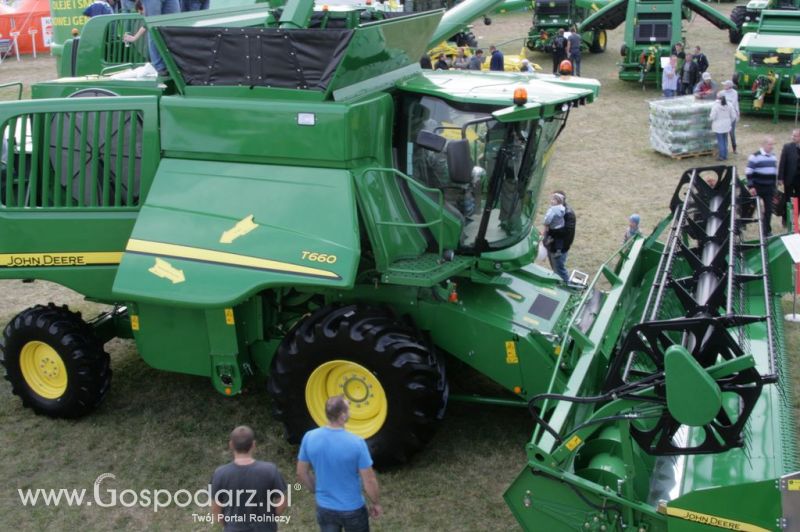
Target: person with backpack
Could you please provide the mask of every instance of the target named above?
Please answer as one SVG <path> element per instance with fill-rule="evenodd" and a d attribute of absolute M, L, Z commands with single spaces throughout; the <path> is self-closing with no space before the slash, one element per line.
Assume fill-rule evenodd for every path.
<path fill-rule="evenodd" d="M 557 74 L 561 61 L 567 58 L 566 51 L 567 53 L 567 40 L 564 29 L 560 28 L 557 34 L 553 39 L 552 46 L 553 68 L 553 74 Z"/>
<path fill-rule="evenodd" d="M 563 191 L 555 191 L 551 197 L 551 205 L 545 215 L 543 241 L 548 253 L 548 260 L 554 272 L 566 283 L 569 279 L 566 263 L 568 251 L 574 239 L 576 222 L 575 212 L 566 204 L 566 197 Z"/>

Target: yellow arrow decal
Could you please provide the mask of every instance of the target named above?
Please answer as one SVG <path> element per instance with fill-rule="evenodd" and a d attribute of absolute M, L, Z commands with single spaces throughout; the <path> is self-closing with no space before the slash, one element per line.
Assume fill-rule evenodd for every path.
<path fill-rule="evenodd" d="M 219 243 L 229 244 L 238 238 L 247 234 L 254 230 L 259 226 L 254 221 L 254 215 L 249 215 L 235 224 L 233 228 L 223 232 Z"/>
<path fill-rule="evenodd" d="M 272 271 L 282 273 L 312 276 L 337 280 L 342 279 L 337 273 L 321 269 L 268 259 L 206 249 L 158 242 L 130 239 L 125 250 L 129 252 L 164 256 L 179 259 L 228 265 Z"/>
<path fill-rule="evenodd" d="M 185 277 L 183 271 L 176 268 L 163 259 L 155 258 L 155 264 L 148 271 L 160 278 L 164 278 L 169 280 L 174 284 L 185 282 Z"/>

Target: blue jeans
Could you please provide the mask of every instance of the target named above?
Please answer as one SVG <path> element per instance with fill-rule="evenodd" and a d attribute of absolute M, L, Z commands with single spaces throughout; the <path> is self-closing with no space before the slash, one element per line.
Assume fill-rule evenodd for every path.
<path fill-rule="evenodd" d="M 317 506 L 317 521 L 320 528 L 320 532 L 351 532 L 369 532 L 369 515 L 366 506 L 356 510 L 350 511 L 341 511 L 331 510 Z"/>
<path fill-rule="evenodd" d="M 671 98 L 675 96 L 676 92 L 675 90 L 671 89 L 663 89 L 663 94 L 665 98 Z"/>
<path fill-rule="evenodd" d="M 569 58 L 572 64 L 573 68 L 573 72 L 575 76 L 580 76 L 581 53 L 577 54 L 571 53 Z"/>
<path fill-rule="evenodd" d="M 736 120 L 735 120 L 733 121 L 732 122 L 731 130 L 729 133 L 732 148 L 734 152 L 736 152 L 737 146 L 735 132 L 736 124 Z"/>
<path fill-rule="evenodd" d="M 180 5 L 179 0 L 142 0 L 145 16 L 149 17 L 158 15 L 180 13 Z M 161 71 L 165 70 L 165 65 L 163 60 L 158 52 L 152 39 L 148 35 L 148 46 L 151 64 L 157 71 Z"/>
<path fill-rule="evenodd" d="M 548 254 L 548 259 L 551 267 L 554 272 L 561 277 L 564 282 L 568 282 L 569 278 L 568 272 L 566 268 L 566 263 L 568 252 L 556 251 L 555 252 L 549 251 Z"/>
<path fill-rule="evenodd" d="M 717 142 L 718 148 L 718 157 L 723 160 L 727 159 L 727 151 L 728 133 L 716 133 Z"/>

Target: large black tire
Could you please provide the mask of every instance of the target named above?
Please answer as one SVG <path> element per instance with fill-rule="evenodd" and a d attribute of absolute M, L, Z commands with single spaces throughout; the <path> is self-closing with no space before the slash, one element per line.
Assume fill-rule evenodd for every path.
<path fill-rule="evenodd" d="M 298 443 L 307 431 L 318 426 L 309 410 L 307 388 L 309 381 L 316 383 L 312 374 L 324 364 L 335 364 L 340 361 L 359 365 L 379 382 L 385 394 L 385 419 L 378 430 L 370 435 L 363 433 L 377 468 L 404 463 L 430 440 L 443 416 L 447 402 L 448 388 L 443 366 L 429 347 L 412 328 L 400 322 L 383 309 L 351 305 L 342 307 L 325 307 L 301 321 L 285 337 L 273 359 L 268 388 L 273 400 L 274 415 L 285 425 L 287 439 L 292 443 Z M 359 405 L 351 397 L 351 420 Z M 324 398 L 331 395 L 324 391 Z"/>
<path fill-rule="evenodd" d="M 605 30 L 596 30 L 593 35 L 592 43 L 590 47 L 590 53 L 601 53 L 605 52 L 607 44 L 607 35 Z"/>
<path fill-rule="evenodd" d="M 110 359 L 91 329 L 81 318 L 79 313 L 72 312 L 66 307 L 57 307 L 51 303 L 47 306 L 37 305 L 18 314 L 6 327 L 0 340 L 1 360 L 6 370 L 6 379 L 11 383 L 13 393 L 21 398 L 24 406 L 33 409 L 36 413 L 58 418 L 76 418 L 87 414 L 98 406 L 109 390 L 111 377 Z"/>
<path fill-rule="evenodd" d="M 742 6 L 736 6 L 732 11 L 730 17 L 731 21 L 737 26 L 736 30 L 729 29 L 729 39 L 732 44 L 737 44 L 741 41 L 742 35 L 741 29 L 745 21 L 746 11 L 746 6 L 740 5 Z"/>

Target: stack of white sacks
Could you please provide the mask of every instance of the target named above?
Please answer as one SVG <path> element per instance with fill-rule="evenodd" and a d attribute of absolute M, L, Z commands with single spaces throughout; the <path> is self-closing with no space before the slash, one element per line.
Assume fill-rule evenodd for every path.
<path fill-rule="evenodd" d="M 661 153 L 672 156 L 709 151 L 716 149 L 716 138 L 711 129 L 711 123 L 709 116 L 713 100 L 697 100 L 692 95 L 674 98 L 658 100 L 650 102 L 650 140 L 652 148 Z"/>

